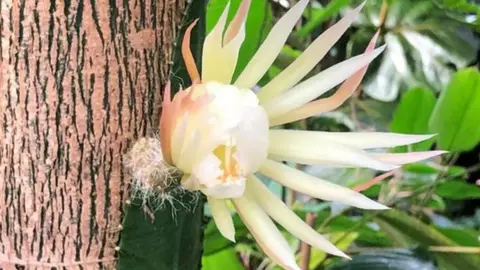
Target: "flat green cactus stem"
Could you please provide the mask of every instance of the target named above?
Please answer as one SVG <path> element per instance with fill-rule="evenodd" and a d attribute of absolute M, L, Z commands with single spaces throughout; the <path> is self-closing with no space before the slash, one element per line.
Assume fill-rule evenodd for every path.
<path fill-rule="evenodd" d="M 172 203 L 167 202 L 155 210 L 151 209 L 146 211 L 140 199 L 135 199 L 124 208 L 125 214 L 122 226 L 118 255 L 118 262 L 117 269 L 124 270 L 193 270 L 201 268 L 201 261 L 204 223 L 203 212 L 204 197 L 197 194 L 186 193 L 176 196 Z M 177 43 L 177 48 L 175 54 L 172 81 L 172 86 L 178 89 L 180 83 L 188 87 L 189 78 L 182 61 L 180 50 L 181 38 L 186 27 L 196 18 L 200 19 L 192 34 L 191 41 L 193 54 L 200 68 L 201 48 L 205 34 L 205 10 L 206 0 L 194 0 L 191 4 L 186 13 Z"/>

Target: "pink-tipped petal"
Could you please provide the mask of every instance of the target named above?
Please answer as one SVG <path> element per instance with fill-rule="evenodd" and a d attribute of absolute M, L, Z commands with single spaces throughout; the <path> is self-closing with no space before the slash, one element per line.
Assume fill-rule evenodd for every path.
<path fill-rule="evenodd" d="M 290 140 L 290 133 L 270 133 L 269 140 L 269 150 L 268 148 L 269 157 L 276 160 L 285 160 L 303 164 L 318 164 L 341 167 L 364 167 L 378 170 L 387 171 L 398 168 L 398 166 L 384 162 L 370 156 L 370 154 L 358 148 L 329 141 L 315 140 L 310 139 L 309 132 L 303 133 L 308 136 L 297 136 L 297 140 Z"/>
<path fill-rule="evenodd" d="M 280 136 L 285 141 L 295 141 L 300 140 L 307 141 L 312 145 L 321 144 L 327 142 L 332 142 L 361 149 L 386 148 L 412 144 L 432 138 L 434 135 L 429 134 L 425 135 L 416 135 L 395 133 L 377 132 L 330 132 L 314 131 L 296 130 L 272 129 L 269 131 L 270 137 Z"/>
<path fill-rule="evenodd" d="M 327 98 L 320 99 L 309 103 L 284 115 L 278 117 L 270 121 L 271 126 L 273 126 L 291 122 L 303 119 L 326 112 L 334 110 L 342 105 L 354 92 L 359 86 L 367 70 L 368 66 L 366 66 L 358 71 L 343 83 L 335 94 Z M 370 42 L 365 52 L 369 52 L 373 51 L 379 34 L 379 32 L 377 32 Z"/>
<path fill-rule="evenodd" d="M 230 5 L 228 2 L 225 8 L 217 23 L 211 31 L 206 37 L 203 45 L 202 62 L 202 81 L 206 82 L 210 81 L 215 80 L 216 76 L 217 69 L 218 63 L 218 53 L 222 51 L 223 34 L 227 18 Z"/>
<path fill-rule="evenodd" d="M 239 31 L 244 31 L 242 28 L 244 27 L 245 23 L 248 13 L 251 1 L 252 0 L 243 0 L 240 5 L 234 18 L 230 23 L 230 24 L 225 33 L 224 39 L 223 40 L 223 44 L 225 45 L 229 43 L 241 32 Z"/>
<path fill-rule="evenodd" d="M 426 151 L 422 152 L 418 152 L 400 153 L 385 153 L 387 154 L 372 153 L 371 156 L 378 160 L 392 164 L 400 165 L 417 162 L 428 159 L 447 153 L 447 151 Z"/>
<path fill-rule="evenodd" d="M 264 75 L 277 57 L 286 41 L 293 28 L 302 15 L 305 8 L 310 0 L 300 0 L 297 4 L 288 11 L 274 26 L 265 40 L 235 82 L 235 86 L 242 88 L 252 88 Z"/>
<path fill-rule="evenodd" d="M 325 180 L 317 178 L 289 166 L 272 160 L 267 160 L 260 169 L 260 172 L 283 185 L 297 191 L 322 200 L 335 201 L 348 205 L 364 209 L 372 209 L 381 210 L 388 209 L 388 207 L 384 206 L 353 190 L 337 185 Z"/>
<path fill-rule="evenodd" d="M 261 102 L 265 102 L 282 92 L 290 88 L 304 78 L 307 73 L 311 71 L 326 54 L 330 49 L 340 38 L 353 22 L 363 7 L 365 2 L 355 9 L 349 12 L 338 22 L 323 33 L 305 50 L 303 54 L 299 57 L 277 76 L 266 85 L 262 89 L 258 94 L 259 99 Z"/>
<path fill-rule="evenodd" d="M 382 181 L 387 178 L 391 176 L 395 173 L 395 171 L 391 171 L 386 173 L 385 173 L 375 177 L 364 183 L 353 188 L 354 191 L 360 192 L 365 190 Z"/>
<path fill-rule="evenodd" d="M 182 45 L 182 53 L 186 68 L 189 75 L 193 84 L 201 83 L 200 82 L 200 76 L 199 72 L 195 63 L 195 60 L 192 53 L 190 49 L 190 42 L 191 32 L 193 28 L 194 28 L 198 21 L 198 19 L 197 19 L 186 29 Z"/>
<path fill-rule="evenodd" d="M 316 98 L 341 83 L 374 60 L 385 49 L 385 45 L 374 50 L 351 58 L 333 66 L 305 81 L 299 84 L 290 90 L 270 100 L 262 105 L 269 116 L 269 119 L 274 119 L 280 116 L 300 107 Z"/>

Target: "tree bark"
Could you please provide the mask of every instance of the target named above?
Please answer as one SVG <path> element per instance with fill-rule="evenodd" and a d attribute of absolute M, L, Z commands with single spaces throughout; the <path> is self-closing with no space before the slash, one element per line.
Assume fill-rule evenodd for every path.
<path fill-rule="evenodd" d="M 123 167 L 123 156 L 137 137 L 148 135 L 157 128 L 160 95 L 170 71 L 174 40 L 185 6 L 185 0 L 0 0 L 0 27 L 1 35 L 0 60 L 0 269 L 28 269 L 45 268 L 68 269 L 98 269 L 113 268 L 121 221 L 123 203 L 127 198 L 128 174 Z"/>

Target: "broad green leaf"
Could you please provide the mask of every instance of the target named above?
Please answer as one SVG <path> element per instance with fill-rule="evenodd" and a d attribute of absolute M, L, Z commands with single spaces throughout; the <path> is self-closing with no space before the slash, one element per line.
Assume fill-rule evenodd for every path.
<path fill-rule="evenodd" d="M 326 269 L 333 270 L 408 270 L 418 269 L 427 270 L 436 270 L 437 268 L 433 259 L 424 251 L 419 251 L 415 250 L 413 251 L 405 249 L 395 249 L 397 250 L 377 251 L 364 252 L 357 255 L 353 256 L 351 261 L 347 261 Z"/>
<path fill-rule="evenodd" d="M 217 253 L 207 256 L 203 256 L 202 261 L 202 270 L 226 270 L 224 269 L 233 270 L 243 270 L 244 268 L 240 262 L 238 258 L 234 248 L 229 248 L 221 251 Z"/>
<path fill-rule="evenodd" d="M 467 183 L 466 182 L 451 180 L 453 181 L 447 181 L 439 184 L 436 189 L 436 193 L 440 196 L 449 199 L 465 200 L 466 199 L 476 199 L 480 198 L 480 187 L 476 185 Z"/>
<path fill-rule="evenodd" d="M 392 132 L 412 134 L 428 134 L 428 123 L 436 102 L 436 99 L 432 91 L 424 88 L 414 88 L 409 90 L 403 95 L 399 104 L 394 114 L 390 128 Z M 410 147 L 414 151 L 421 151 L 428 150 L 434 141 L 431 139 L 426 141 L 415 144 Z M 405 146 L 396 148 L 398 151 L 405 152 L 408 148 Z"/>
<path fill-rule="evenodd" d="M 455 152 L 462 151 L 467 151 L 473 148 L 480 140 L 479 107 L 480 109 L 480 72 L 474 68 L 467 68 L 456 73 L 449 85 L 441 94 L 433 112 L 430 122 L 430 128 L 431 132 L 438 133 L 437 140 L 439 148 Z"/>
<path fill-rule="evenodd" d="M 272 26 L 273 19 L 268 1 L 262 0 L 252 0 L 246 23 L 246 36 L 240 51 L 236 68 L 234 75 L 234 79 L 237 77 L 247 64 L 268 34 Z M 242 0 L 210 0 L 207 7 L 207 17 L 206 28 L 207 34 L 213 28 L 221 15 L 228 2 L 230 2 L 230 7 L 227 19 L 227 23 L 232 20 Z"/>
<path fill-rule="evenodd" d="M 455 246 L 457 243 L 448 238 L 433 227 L 424 223 L 416 218 L 410 216 L 403 212 L 393 209 L 383 212 L 375 218 L 382 220 L 394 228 L 426 247 L 431 246 Z M 443 261 L 449 263 L 450 266 L 454 266 L 454 269 L 476 269 L 479 264 L 480 266 L 480 258 L 476 255 L 457 253 L 438 253 L 435 255 Z"/>

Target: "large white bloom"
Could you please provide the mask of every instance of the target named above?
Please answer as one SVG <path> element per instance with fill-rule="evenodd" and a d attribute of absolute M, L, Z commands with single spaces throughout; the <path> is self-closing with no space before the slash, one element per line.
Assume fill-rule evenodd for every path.
<path fill-rule="evenodd" d="M 362 6 L 351 11 L 341 20 L 323 33 L 294 62 L 262 88 L 256 96 L 251 90 L 263 76 L 276 58 L 295 24 L 302 14 L 309 0 L 301 0 L 279 20 L 237 80 L 232 83 L 232 76 L 236 66 L 239 50 L 245 37 L 245 20 L 250 4 L 250 0 L 244 0 L 233 20 L 225 31 L 228 5 L 216 25 L 206 38 L 203 46 L 202 75 L 198 72 L 189 48 L 191 25 L 185 34 L 182 51 L 193 85 L 179 92 L 171 99 L 169 86 L 165 91 L 160 128 L 160 136 L 164 160 L 183 171 L 182 185 L 191 190 L 201 190 L 207 197 L 217 227 L 226 238 L 234 241 L 234 227 L 226 201 L 231 200 L 247 227 L 268 256 L 276 263 L 287 269 L 298 269 L 293 253 L 271 218 L 303 241 L 334 255 L 347 257 L 344 253 L 307 225 L 253 175 L 257 171 L 294 190 L 325 200 L 337 201 L 363 209 L 386 209 L 386 207 L 354 191 L 311 176 L 284 164 L 279 161 L 291 161 L 303 164 L 320 164 L 345 167 L 364 167 L 384 171 L 392 170 L 405 163 L 414 162 L 438 155 L 441 151 L 393 154 L 372 153 L 367 149 L 392 147 L 427 140 L 431 135 L 410 135 L 386 133 L 352 133 L 322 132 L 273 129 L 269 130 L 269 126 L 274 126 L 302 119 L 337 108 L 355 91 L 365 73 L 368 64 L 383 51 L 384 46 L 374 49 L 377 36 L 373 37 L 365 53 L 346 60 L 302 82 L 302 78 L 317 64 L 352 23 Z M 336 93 L 327 98 L 316 98 L 343 82 Z"/>

